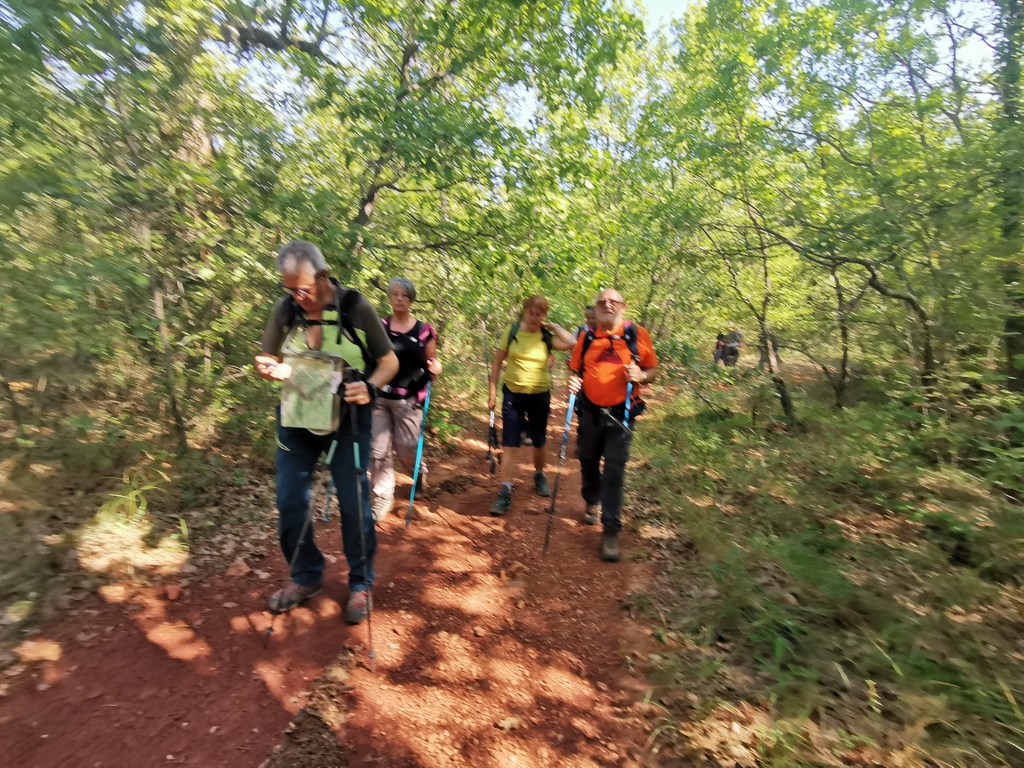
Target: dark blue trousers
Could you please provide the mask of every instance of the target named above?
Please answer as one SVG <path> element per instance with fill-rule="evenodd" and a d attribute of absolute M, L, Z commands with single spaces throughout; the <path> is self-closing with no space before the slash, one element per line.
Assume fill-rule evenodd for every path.
<path fill-rule="evenodd" d="M 343 549 L 349 568 L 349 586 L 352 591 L 363 590 L 373 583 L 373 560 L 376 548 L 376 536 L 370 505 L 366 468 L 370 455 L 371 427 L 371 406 L 356 406 L 360 472 L 356 472 L 350 416 L 352 407 L 343 404 L 343 417 L 338 431 L 333 435 L 316 435 L 305 429 L 281 427 L 278 413 L 276 467 L 276 480 L 279 542 L 286 561 L 290 562 L 309 511 L 311 479 L 320 456 L 328 452 L 333 440 L 338 439 L 330 466 L 339 504 Z M 290 578 L 298 584 L 307 585 L 321 581 L 326 560 L 315 543 L 312 523 L 301 545 Z M 361 484 L 362 506 L 360 510 L 357 498 L 357 482 Z M 360 535 L 360 523 L 365 537 L 365 562 Z"/>

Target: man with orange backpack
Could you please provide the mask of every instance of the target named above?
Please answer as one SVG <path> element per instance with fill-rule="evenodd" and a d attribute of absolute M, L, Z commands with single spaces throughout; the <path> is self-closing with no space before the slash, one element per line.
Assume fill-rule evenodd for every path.
<path fill-rule="evenodd" d="M 626 304 L 617 289 L 609 288 L 600 292 L 595 303 L 596 326 L 578 338 L 570 363 L 569 391 L 580 394 L 578 449 L 582 478 L 582 495 L 587 507 L 582 522 L 594 526 L 600 518 L 603 528 L 600 558 L 612 562 L 620 560 L 617 536 L 622 527 L 621 518 L 625 469 L 632 438 L 632 420 L 643 412 L 645 406 L 638 389 L 656 379 L 657 357 L 647 330 L 625 319 Z"/>

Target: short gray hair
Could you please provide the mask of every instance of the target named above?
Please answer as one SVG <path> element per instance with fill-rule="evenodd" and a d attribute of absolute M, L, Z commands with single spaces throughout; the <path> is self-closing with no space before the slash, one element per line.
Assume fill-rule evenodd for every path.
<path fill-rule="evenodd" d="M 414 284 L 409 279 L 402 277 L 395 277 L 390 280 L 388 286 L 388 295 L 396 287 L 400 287 L 409 298 L 412 303 L 416 298 L 416 290 Z"/>
<path fill-rule="evenodd" d="M 311 242 L 300 240 L 294 240 L 281 247 L 278 253 L 277 262 L 278 273 L 293 272 L 298 269 L 301 265 L 308 264 L 313 270 L 317 274 L 327 271 L 327 263 L 320 249 Z"/>

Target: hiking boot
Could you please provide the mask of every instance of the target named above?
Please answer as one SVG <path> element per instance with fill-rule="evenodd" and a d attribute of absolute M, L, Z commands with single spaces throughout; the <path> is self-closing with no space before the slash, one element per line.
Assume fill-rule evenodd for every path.
<path fill-rule="evenodd" d="M 393 496 L 386 496 L 373 494 L 371 497 L 371 509 L 373 518 L 375 522 L 383 521 L 394 508 L 394 500 Z"/>
<path fill-rule="evenodd" d="M 372 598 L 367 590 L 351 591 L 346 607 L 344 617 L 346 623 L 354 625 L 360 623 L 366 619 L 370 610 L 372 609 Z"/>
<path fill-rule="evenodd" d="M 595 525 L 599 522 L 600 512 L 600 506 L 597 504 L 588 504 L 581 522 L 587 525 Z"/>
<path fill-rule="evenodd" d="M 616 534 L 603 534 L 600 549 L 600 558 L 605 561 L 610 562 L 615 562 L 619 561 L 621 557 Z"/>
<path fill-rule="evenodd" d="M 288 584 L 273 594 L 268 601 L 268 608 L 273 613 L 284 613 L 299 605 L 309 599 L 321 593 L 323 589 L 323 581 L 308 585 L 301 585 L 289 580 Z"/>
<path fill-rule="evenodd" d="M 538 495 L 544 497 L 550 497 L 551 493 L 546 476 L 543 472 L 535 472 L 534 478 L 535 490 Z"/>
<path fill-rule="evenodd" d="M 504 516 L 511 506 L 512 498 L 511 490 L 504 487 L 502 487 L 499 492 L 497 499 L 493 504 L 490 510 L 490 514 L 497 517 Z"/>

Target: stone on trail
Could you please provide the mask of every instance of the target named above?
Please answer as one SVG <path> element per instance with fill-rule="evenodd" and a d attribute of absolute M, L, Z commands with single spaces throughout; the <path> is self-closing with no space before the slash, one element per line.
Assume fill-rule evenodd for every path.
<path fill-rule="evenodd" d="M 225 576 L 238 577 L 244 576 L 252 570 L 241 557 L 235 559 L 225 572 Z"/>
<path fill-rule="evenodd" d="M 23 665 L 33 662 L 48 661 L 56 662 L 62 657 L 62 647 L 55 641 L 42 639 L 44 640 L 25 640 L 13 650 Z"/>
<path fill-rule="evenodd" d="M 515 729 L 521 726 L 522 722 L 521 718 L 514 716 L 509 716 L 496 723 L 496 727 L 507 732 Z"/>
<path fill-rule="evenodd" d="M 171 584 L 166 587 L 165 592 L 166 598 L 170 601 L 176 601 L 181 597 L 183 590 L 182 586 L 178 584 Z"/>

